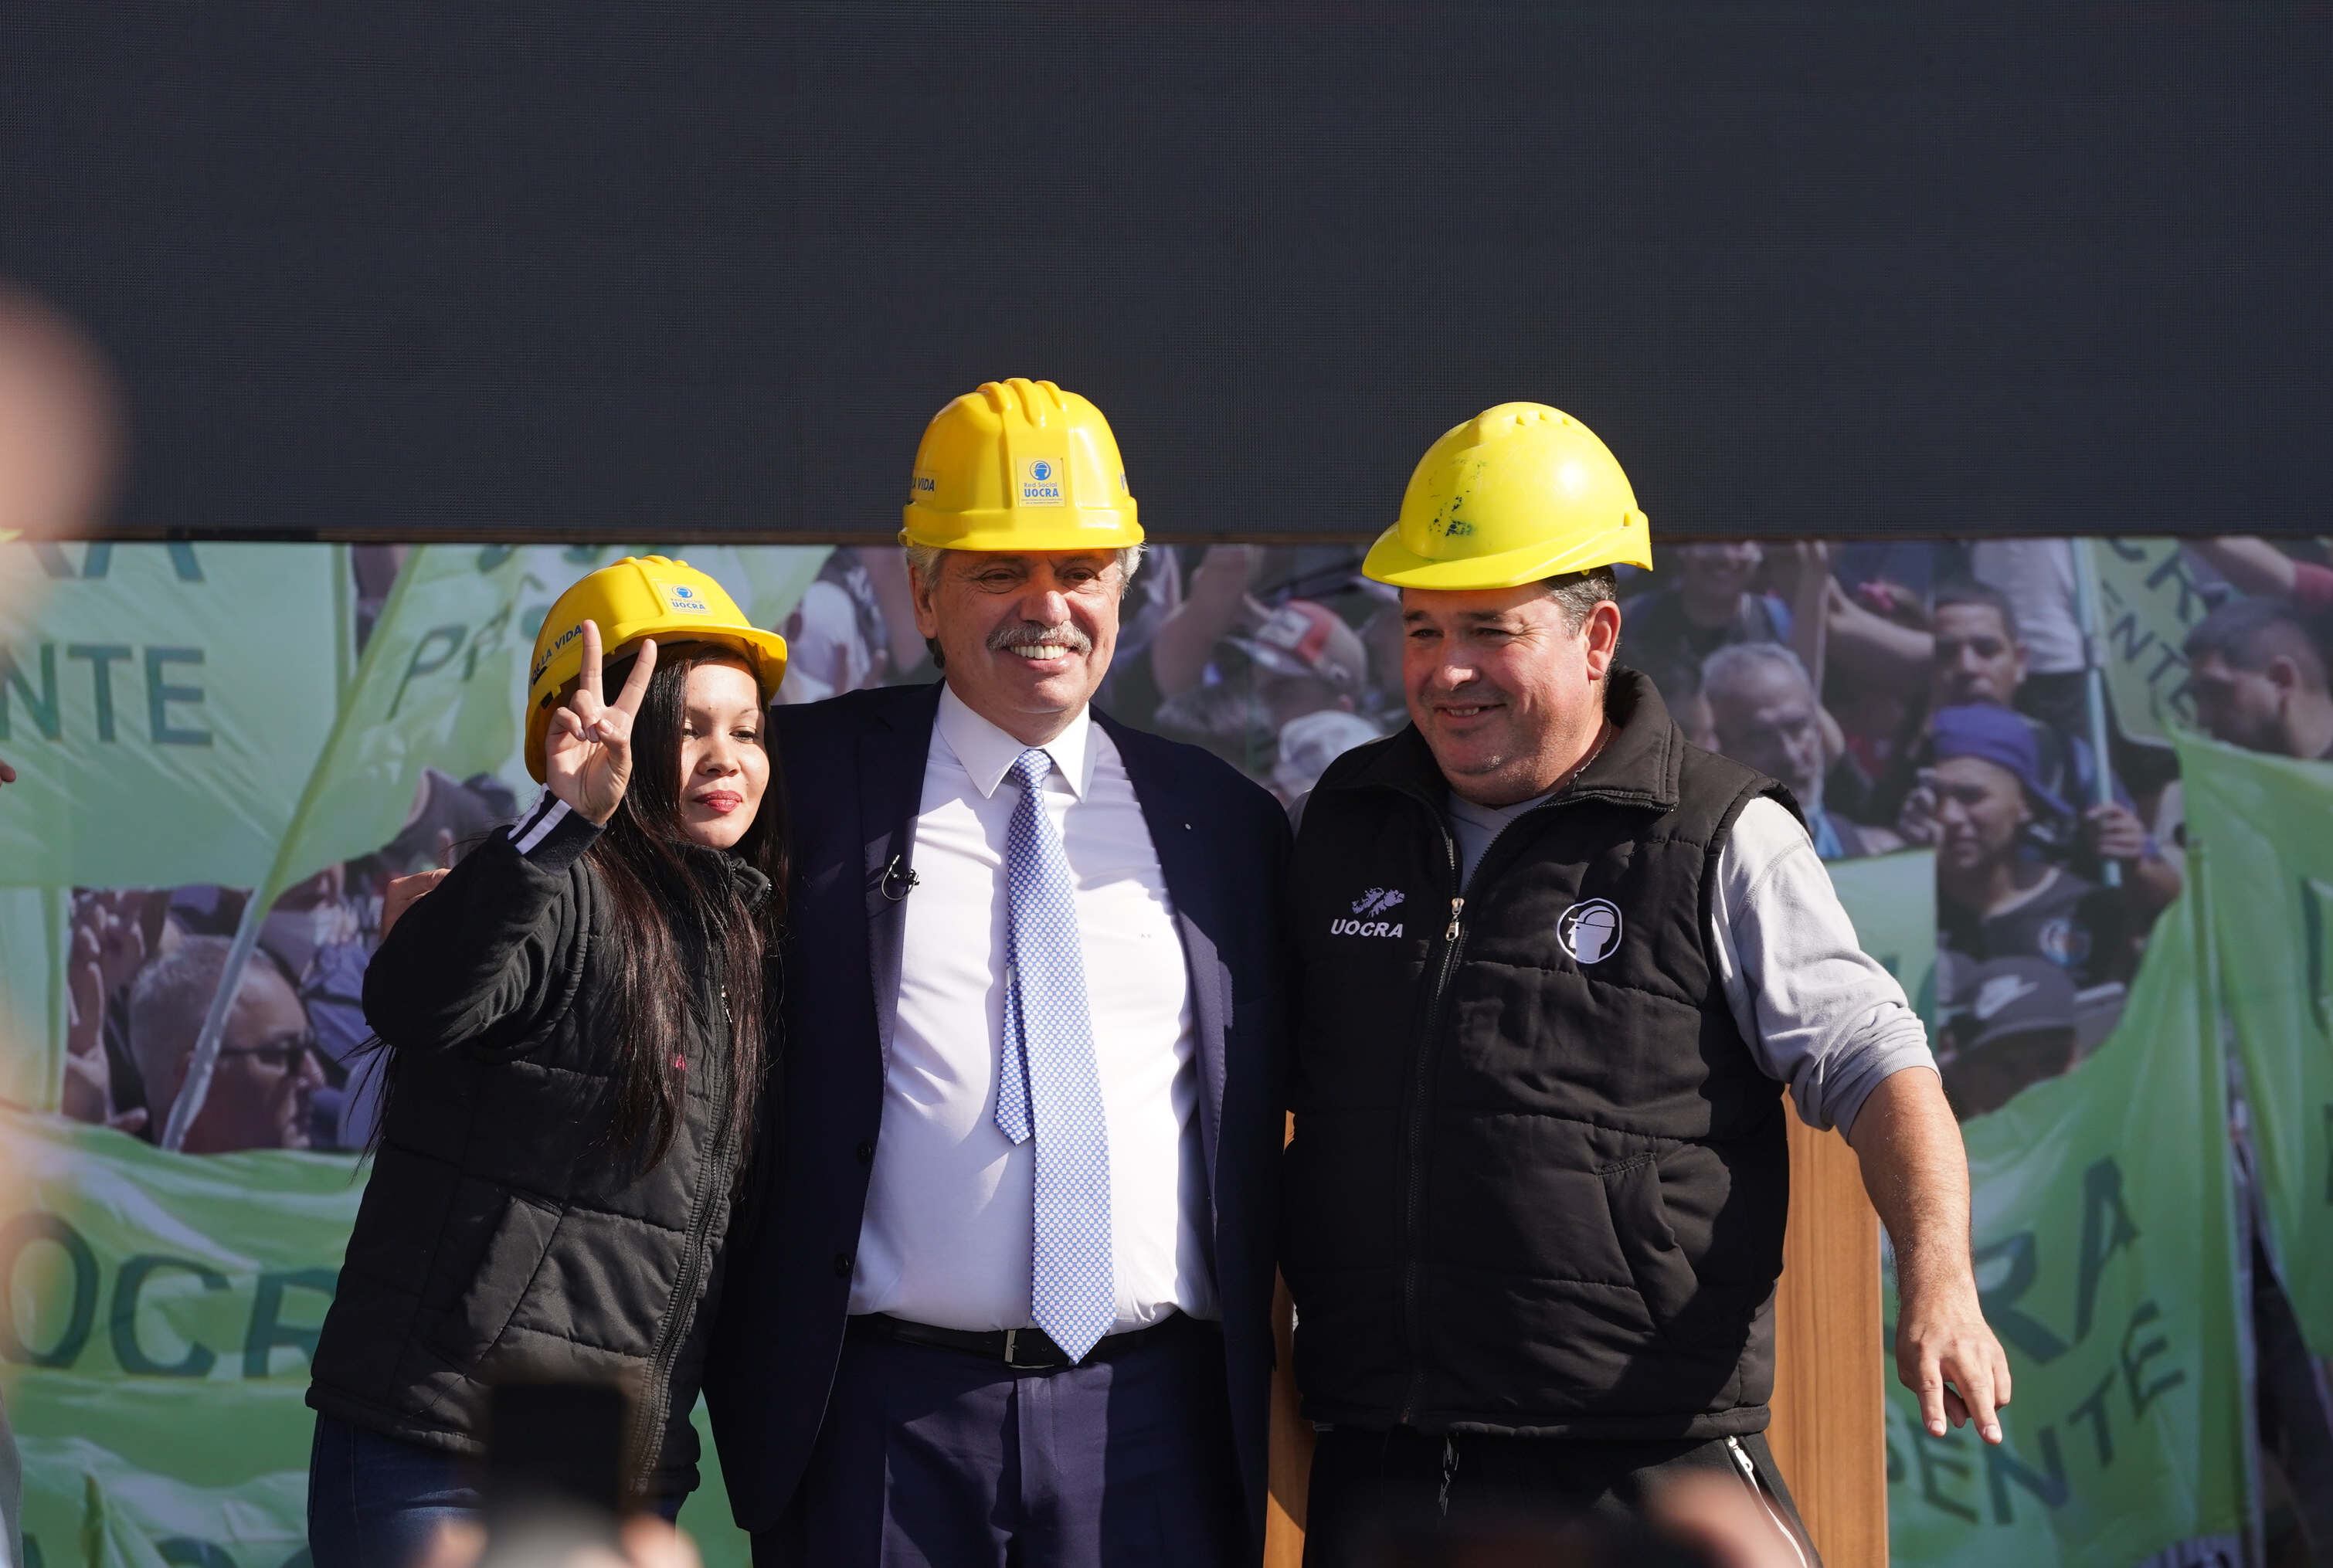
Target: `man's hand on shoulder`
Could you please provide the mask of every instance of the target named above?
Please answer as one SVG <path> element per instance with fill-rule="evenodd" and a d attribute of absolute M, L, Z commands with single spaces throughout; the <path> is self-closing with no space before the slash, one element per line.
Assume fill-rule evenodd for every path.
<path fill-rule="evenodd" d="M 389 880 L 385 889 L 379 936 L 384 942 L 405 911 L 436 887 L 449 873 L 445 869 L 433 869 Z"/>

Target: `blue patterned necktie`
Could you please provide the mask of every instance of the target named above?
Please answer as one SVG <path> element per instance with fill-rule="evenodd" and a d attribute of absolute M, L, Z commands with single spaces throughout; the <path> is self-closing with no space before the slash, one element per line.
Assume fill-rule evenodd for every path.
<path fill-rule="evenodd" d="M 1080 1360 L 1115 1319 L 1108 1136 L 1093 1045 L 1070 875 L 1058 831 L 1044 809 L 1041 791 L 1052 764 L 1045 751 L 1022 751 L 1011 768 L 1022 790 L 1010 824 L 1005 856 L 1008 888 L 1007 960 L 996 1124 L 1016 1145 L 1035 1139 L 1032 1276 L 1032 1319 L 1072 1361 Z"/>

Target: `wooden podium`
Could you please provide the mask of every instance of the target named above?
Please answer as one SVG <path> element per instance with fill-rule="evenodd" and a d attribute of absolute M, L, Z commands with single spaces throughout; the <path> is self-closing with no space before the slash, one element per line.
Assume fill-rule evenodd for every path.
<path fill-rule="evenodd" d="M 1769 1442 L 1827 1568 L 1883 1568 L 1887 1561 L 1884 1390 L 1887 1357 L 1883 1341 L 1878 1223 L 1864 1192 L 1857 1156 L 1836 1133 L 1816 1133 L 1788 1110 L 1793 1197 L 1777 1302 L 1777 1376 Z"/>
<path fill-rule="evenodd" d="M 1857 1156 L 1837 1134 L 1814 1133 L 1788 1112 L 1793 1199 L 1777 1303 L 1777 1382 L 1769 1440 L 1827 1568 L 1881 1568 L 1887 1561 L 1878 1227 L 1862 1189 Z M 1265 1568 L 1300 1568 L 1311 1444 L 1311 1429 L 1298 1415 L 1284 1286 L 1277 1316 L 1280 1343 L 1270 1458 L 1271 1501 Z"/>

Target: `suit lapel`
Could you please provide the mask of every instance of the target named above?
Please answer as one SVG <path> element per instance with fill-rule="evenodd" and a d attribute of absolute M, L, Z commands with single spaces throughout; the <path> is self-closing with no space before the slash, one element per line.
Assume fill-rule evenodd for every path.
<path fill-rule="evenodd" d="M 864 904 L 869 933 L 869 977 L 873 987 L 878 1041 L 887 1070 L 898 999 L 906 898 L 913 859 L 914 827 L 941 686 L 935 683 L 911 691 L 879 723 L 860 735 L 858 745 L 861 840 L 864 846 Z"/>
<path fill-rule="evenodd" d="M 1145 734 L 1124 728 L 1095 710 L 1095 717 L 1118 749 L 1158 858 L 1186 954 L 1193 998 L 1195 1026 L 1202 1084 L 1201 1110 L 1203 1146 L 1212 1208 L 1226 1076 L 1226 1036 L 1230 1022 L 1224 967 L 1210 932 L 1220 927 L 1215 903 L 1216 877 L 1210 875 L 1192 810 Z"/>

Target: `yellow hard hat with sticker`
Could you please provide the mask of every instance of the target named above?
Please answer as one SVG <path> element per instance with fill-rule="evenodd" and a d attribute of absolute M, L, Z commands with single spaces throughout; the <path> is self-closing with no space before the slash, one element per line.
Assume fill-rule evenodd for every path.
<path fill-rule="evenodd" d="M 1379 537 L 1365 558 L 1363 572 L 1370 579 L 1403 588 L 1469 590 L 1508 588 L 1618 563 L 1652 568 L 1648 522 L 1618 460 L 1592 432 L 1571 416 L 1541 404 L 1515 402 L 1498 405 L 1445 434 L 1427 451 L 1412 473 L 1397 521 Z"/>
<path fill-rule="evenodd" d="M 625 559 L 589 574 L 566 589 L 553 604 L 538 633 L 529 669 L 525 741 L 525 765 L 538 783 L 545 778 L 545 741 L 550 717 L 566 685 L 581 674 L 583 622 L 598 625 L 605 661 L 612 664 L 626 648 L 646 637 L 656 637 L 661 645 L 681 643 L 712 644 L 736 652 L 754 672 L 765 701 L 775 694 L 786 668 L 787 650 L 782 636 L 753 626 L 727 591 L 712 577 L 674 559 L 655 555 Z"/>
<path fill-rule="evenodd" d="M 1115 436 L 1099 410 L 1088 400 L 1051 382 L 1014 378 L 984 385 L 950 402 L 928 424 L 916 454 L 901 539 L 907 544 L 977 551 L 1043 551 L 1117 549 L 1141 543 L 1143 536 Z"/>

